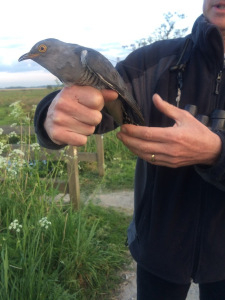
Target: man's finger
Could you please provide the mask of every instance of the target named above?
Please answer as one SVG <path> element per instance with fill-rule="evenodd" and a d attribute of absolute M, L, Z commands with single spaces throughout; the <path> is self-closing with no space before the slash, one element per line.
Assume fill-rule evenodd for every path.
<path fill-rule="evenodd" d="M 65 103 L 71 101 L 79 102 L 79 103 L 84 105 L 89 108 L 99 110 L 99 111 L 103 108 L 104 104 L 104 101 L 102 93 L 97 89 L 90 86 L 74 86 L 76 85 L 69 87 L 64 87 L 61 91 L 56 97 L 60 99 L 61 102 Z"/>
<path fill-rule="evenodd" d="M 87 142 L 87 136 L 72 131 L 66 130 L 62 129 L 64 128 L 59 128 L 51 137 L 50 135 L 51 140 L 55 143 L 59 145 L 68 145 L 77 146 L 77 147 L 85 145 Z"/>
<path fill-rule="evenodd" d="M 126 124 L 121 126 L 121 133 L 122 133 L 129 136 L 148 141 L 159 142 L 168 142 L 174 139 L 174 132 L 173 127 L 162 128 L 158 127 L 151 127 L 137 126 L 129 124 Z"/>

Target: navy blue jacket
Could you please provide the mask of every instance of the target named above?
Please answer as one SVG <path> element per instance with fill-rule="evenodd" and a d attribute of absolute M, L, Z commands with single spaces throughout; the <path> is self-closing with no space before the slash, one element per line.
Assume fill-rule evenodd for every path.
<path fill-rule="evenodd" d="M 225 130 L 214 128 L 215 133 L 219 135 L 222 141 L 222 152 L 215 165 L 211 167 L 203 166 L 188 166 L 175 169 L 152 165 L 141 159 L 137 159 L 135 182 L 135 193 L 134 218 L 128 229 L 128 240 L 131 253 L 137 262 L 154 274 L 164 279 L 178 283 L 189 283 L 192 277 L 195 282 L 203 283 L 217 281 L 225 279 Z M 156 110 L 152 102 L 152 95 L 157 92 L 162 98 L 175 105 L 176 101 L 178 82 L 176 68 L 170 68 L 177 65 L 180 58 L 185 60 L 186 67 L 182 75 L 182 92 L 180 104 L 180 108 L 184 108 L 186 104 L 192 104 L 197 106 L 199 114 L 210 116 L 215 109 L 225 110 L 225 93 L 224 50 L 221 34 L 215 26 L 208 23 L 204 17 L 200 16 L 195 23 L 191 35 L 185 38 L 157 42 L 153 44 L 139 49 L 130 54 L 125 60 L 117 65 L 118 69 L 138 103 L 144 115 L 147 125 L 160 127 L 171 126 L 174 122 Z M 35 121 L 36 131 L 41 144 L 49 148 L 61 148 L 49 140 L 43 128 L 43 122 L 47 109 L 55 94 L 53 93 L 45 98 L 39 105 L 36 112 Z M 106 132 L 115 128 L 115 124 L 107 114 L 103 113 L 103 120 L 95 132 Z M 183 56 L 182 55 L 187 38 L 191 40 Z"/>

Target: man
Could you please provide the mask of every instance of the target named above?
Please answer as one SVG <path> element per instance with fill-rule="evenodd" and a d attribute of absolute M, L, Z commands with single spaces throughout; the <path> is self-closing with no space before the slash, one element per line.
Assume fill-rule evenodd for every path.
<path fill-rule="evenodd" d="M 200 300 L 225 300 L 225 294 L 225 128 L 216 126 L 211 117 L 219 110 L 223 115 L 225 107 L 224 51 L 225 29 L 225 1 L 203 0 L 203 15 L 198 18 L 193 27 L 192 34 L 185 38 L 158 42 L 149 46 L 141 48 L 129 55 L 125 61 L 118 64 L 117 68 L 142 110 L 147 126 L 123 125 L 117 136 L 130 150 L 138 156 L 135 181 L 135 209 L 134 218 L 128 230 L 128 239 L 130 250 L 137 263 L 137 288 L 138 300 L 166 300 L 185 299 L 192 279 L 200 285 Z M 98 91 L 91 87 L 80 87 L 74 86 L 54 93 L 42 100 L 36 112 L 35 121 L 36 130 L 41 144 L 47 147 L 58 149 L 67 144 L 79 146 L 86 144 L 87 136 L 95 132 L 104 132 L 114 129 L 114 123 L 107 114 L 101 112 L 105 101 L 114 101 L 117 97 L 116 91 Z M 197 105 L 199 115 L 209 116 L 210 121 L 206 126 L 184 109 L 187 104 Z"/>

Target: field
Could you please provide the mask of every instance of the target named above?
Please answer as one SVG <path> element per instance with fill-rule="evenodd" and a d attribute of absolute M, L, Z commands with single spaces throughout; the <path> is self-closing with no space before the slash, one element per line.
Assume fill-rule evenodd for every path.
<path fill-rule="evenodd" d="M 28 114 L 30 113 L 32 109 L 32 105 L 36 105 L 42 98 L 51 92 L 51 90 L 45 89 L 21 89 L 9 90 L 5 89 L 7 90 L 0 90 L 0 125 L 10 125 L 12 120 L 11 121 L 10 112 L 11 112 L 10 105 L 11 104 L 17 101 L 21 101 L 21 104 L 23 108 Z"/>
<path fill-rule="evenodd" d="M 55 161 L 50 156 L 46 161 L 42 161 L 38 158 L 40 153 L 35 137 L 15 135 L 6 136 L 1 130 L 1 125 L 9 125 L 13 124 L 31 126 L 33 122 L 34 107 L 41 99 L 52 91 L 45 89 L 32 90 L 0 90 L 0 170 L 1 174 L 0 201 L 0 300 L 40 299 L 58 299 L 62 300 L 73 299 L 109 299 L 118 281 L 117 272 L 128 260 L 127 249 L 124 245 L 126 237 L 126 229 L 131 218 L 115 211 L 98 207 L 91 204 L 84 206 L 78 211 L 74 211 L 70 205 L 65 206 L 61 203 L 55 203 L 54 198 L 59 192 L 53 184 L 55 178 L 64 178 L 66 171 L 65 163 L 61 160 Z M 98 177 L 96 163 L 81 162 L 79 168 L 81 194 L 88 196 L 95 191 L 108 191 L 133 188 L 135 157 L 115 138 L 115 132 L 104 135 L 105 161 L 105 177 Z M 35 160 L 26 160 L 22 151 L 13 151 L 10 147 L 10 143 L 30 143 L 32 147 L 36 147 Z M 87 146 L 83 147 L 82 151 L 94 151 L 95 146 L 94 139 L 90 137 Z"/>

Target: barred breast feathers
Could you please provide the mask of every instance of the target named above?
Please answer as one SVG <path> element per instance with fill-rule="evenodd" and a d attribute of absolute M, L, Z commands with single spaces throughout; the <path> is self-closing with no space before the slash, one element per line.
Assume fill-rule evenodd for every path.
<path fill-rule="evenodd" d="M 86 67 L 82 75 L 77 83 L 79 85 L 84 86 L 92 86 L 98 89 L 100 89 L 107 88 L 107 87 L 98 76 L 87 67 Z"/>

